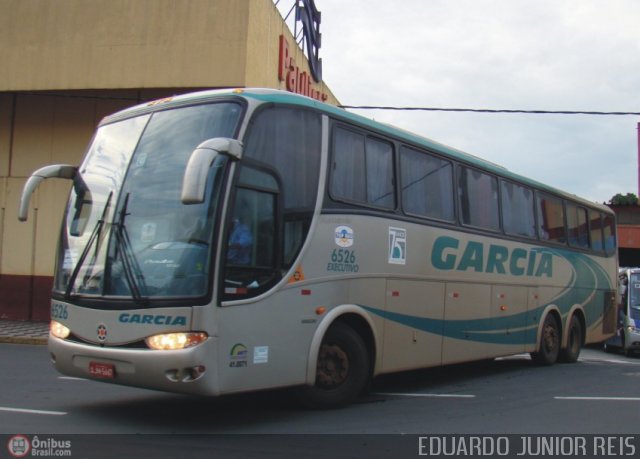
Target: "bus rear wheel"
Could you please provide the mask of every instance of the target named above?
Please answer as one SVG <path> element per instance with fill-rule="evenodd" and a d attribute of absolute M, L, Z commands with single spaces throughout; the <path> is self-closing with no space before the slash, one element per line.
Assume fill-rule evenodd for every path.
<path fill-rule="evenodd" d="M 579 319 L 574 315 L 569 323 L 567 347 L 561 350 L 560 355 L 560 361 L 566 363 L 573 363 L 577 361 L 581 350 L 583 339 L 583 332 L 582 325 Z"/>
<path fill-rule="evenodd" d="M 542 328 L 542 333 L 540 341 L 540 345 L 538 351 L 531 354 L 532 359 L 538 364 L 547 366 L 555 363 L 559 356 L 561 341 L 560 327 L 556 318 L 552 314 L 548 314 L 545 318 Z"/>
<path fill-rule="evenodd" d="M 366 345 L 360 335 L 347 325 L 339 322 L 334 324 L 329 328 L 322 341 L 318 355 L 315 384 L 311 386 L 304 386 L 299 390 L 297 397 L 301 404 L 309 408 L 332 408 L 346 405 L 354 400 L 363 390 L 367 384 L 369 377 L 370 360 Z"/>

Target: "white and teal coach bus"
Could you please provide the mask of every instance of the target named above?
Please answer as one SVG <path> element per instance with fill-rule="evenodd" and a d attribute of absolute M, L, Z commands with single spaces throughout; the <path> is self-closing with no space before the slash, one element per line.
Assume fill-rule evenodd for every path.
<path fill-rule="evenodd" d="M 37 170 L 25 184 L 19 218 L 27 219 L 30 196 L 41 180 L 54 177 L 73 180 L 62 227 L 52 297 L 49 348 L 54 365 L 62 374 L 127 385 L 192 394 L 218 395 L 295 385 L 308 405 L 326 407 L 349 403 L 379 374 L 524 353 L 543 364 L 576 361 L 583 344 L 603 341 L 615 333 L 617 264 L 615 218 L 609 208 L 569 195 L 452 148 L 304 97 L 282 91 L 243 89 L 201 92 L 139 105 L 103 119 L 80 166 L 51 165 Z"/>

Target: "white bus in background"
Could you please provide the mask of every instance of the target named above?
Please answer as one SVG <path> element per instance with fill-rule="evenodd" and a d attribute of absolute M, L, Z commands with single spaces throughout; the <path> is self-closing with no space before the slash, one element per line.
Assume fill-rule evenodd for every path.
<path fill-rule="evenodd" d="M 620 350 L 626 355 L 630 355 L 640 350 L 640 268 L 619 268 L 620 294 L 620 303 L 618 309 L 618 326 L 617 333 L 604 343 L 605 350 L 609 352 L 616 350 Z"/>
<path fill-rule="evenodd" d="M 304 97 L 280 91 L 247 89 L 203 92 L 148 103 L 115 114 L 101 121 L 81 166 L 51 165 L 36 171 L 25 185 L 19 219 L 26 220 L 30 196 L 42 179 L 59 176 L 74 181 L 61 231 L 52 299 L 49 347 L 55 367 L 64 374 L 120 384 L 193 394 L 217 395 L 297 385 L 302 400 L 311 406 L 326 407 L 349 403 L 379 374 L 529 352 L 538 363 L 575 362 L 584 343 L 603 342 L 615 332 L 617 263 L 615 218 L 610 209 L 559 191 L 462 152 Z"/>

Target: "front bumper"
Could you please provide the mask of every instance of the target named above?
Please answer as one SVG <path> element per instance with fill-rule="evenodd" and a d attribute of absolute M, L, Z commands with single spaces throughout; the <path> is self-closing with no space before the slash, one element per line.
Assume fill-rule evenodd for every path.
<path fill-rule="evenodd" d="M 217 365 L 216 338 L 210 337 L 199 345 L 187 349 L 171 351 L 159 351 L 144 349 L 130 349 L 119 347 L 103 347 L 69 341 L 50 336 L 48 346 L 54 366 L 61 374 L 111 383 L 152 389 L 171 392 L 202 395 L 220 395 L 216 371 Z M 113 368 L 113 377 L 97 377 L 89 371 L 92 363 Z"/>

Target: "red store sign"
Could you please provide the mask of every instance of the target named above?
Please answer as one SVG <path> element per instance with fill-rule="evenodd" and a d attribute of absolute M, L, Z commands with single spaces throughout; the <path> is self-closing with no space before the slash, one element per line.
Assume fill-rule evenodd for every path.
<path fill-rule="evenodd" d="M 310 73 L 301 69 L 296 64 L 294 59 L 290 55 L 288 43 L 282 34 L 280 35 L 279 42 L 279 62 L 278 77 L 280 81 L 285 81 L 287 91 L 310 97 L 323 102 L 328 99 L 328 95 L 317 88 Z"/>

